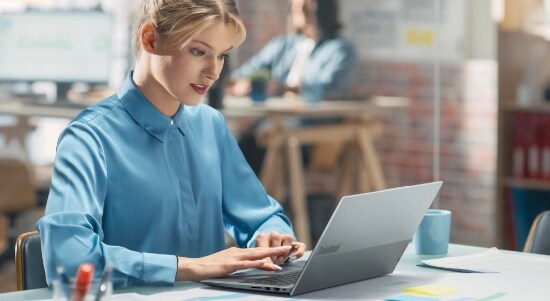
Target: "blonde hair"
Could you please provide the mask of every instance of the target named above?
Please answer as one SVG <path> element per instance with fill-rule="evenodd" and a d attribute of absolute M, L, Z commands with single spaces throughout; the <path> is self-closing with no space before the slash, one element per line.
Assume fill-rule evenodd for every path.
<path fill-rule="evenodd" d="M 142 0 L 137 14 L 136 23 L 134 27 L 133 39 L 132 43 L 135 57 L 137 58 L 141 53 L 140 34 L 141 27 L 147 22 L 151 22 L 156 28 L 158 33 L 169 40 L 173 40 L 175 45 L 180 45 L 181 48 L 185 47 L 195 35 L 217 22 L 232 23 L 236 29 L 236 38 L 234 46 L 240 45 L 244 40 L 246 36 L 246 31 L 240 16 L 234 0 Z"/>

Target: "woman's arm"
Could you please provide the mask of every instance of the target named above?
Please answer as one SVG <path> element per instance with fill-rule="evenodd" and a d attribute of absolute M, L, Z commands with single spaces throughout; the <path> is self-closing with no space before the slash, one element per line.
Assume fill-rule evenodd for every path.
<path fill-rule="evenodd" d="M 97 276 L 99 276 L 107 262 L 112 262 L 114 267 L 113 280 L 115 286 L 125 286 L 149 283 L 173 283 L 176 272 L 177 260 L 174 255 L 164 255 L 133 251 L 126 248 L 105 244 L 102 227 L 104 204 L 107 193 L 108 172 L 109 170 L 100 139 L 90 126 L 81 122 L 73 122 L 63 133 L 59 139 L 52 183 L 46 208 L 46 215 L 38 222 L 37 227 L 40 233 L 47 280 L 50 285 L 56 277 L 55 265 L 63 265 L 69 275 L 75 275 L 79 265 L 84 262 L 94 263 Z M 133 232 L 127 235 L 138 235 Z"/>
<path fill-rule="evenodd" d="M 262 185 L 246 161 L 233 136 L 228 129 L 223 118 L 220 113 L 221 153 L 221 158 L 223 211 L 226 224 L 231 226 L 227 229 L 240 247 L 274 247 L 293 244 L 296 240 L 289 219 L 284 215 L 283 210 L 279 203 L 267 194 Z M 300 243 L 296 245 L 296 256 L 300 257 L 305 250 L 305 245 Z M 273 256 L 274 260 L 278 256 Z"/>

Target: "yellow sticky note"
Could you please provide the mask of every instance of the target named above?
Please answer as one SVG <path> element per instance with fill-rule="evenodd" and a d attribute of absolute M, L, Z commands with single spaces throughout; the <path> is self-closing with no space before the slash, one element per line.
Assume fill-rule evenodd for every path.
<path fill-rule="evenodd" d="M 432 284 L 427 284 L 429 285 L 424 285 L 408 288 L 403 289 L 402 291 L 414 294 L 424 295 L 435 296 L 441 295 L 457 291 L 457 288 L 442 285 Z"/>

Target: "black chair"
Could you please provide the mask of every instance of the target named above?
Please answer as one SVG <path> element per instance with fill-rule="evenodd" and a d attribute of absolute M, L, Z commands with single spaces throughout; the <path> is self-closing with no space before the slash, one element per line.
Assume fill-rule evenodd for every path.
<path fill-rule="evenodd" d="M 550 210 L 539 213 L 533 222 L 529 233 L 523 249 L 524 252 L 540 254 L 546 255 L 550 255 Z"/>
<path fill-rule="evenodd" d="M 15 251 L 16 268 L 17 290 L 24 290 L 48 287 L 46 280 L 42 257 L 40 238 L 38 231 L 32 231 L 19 235 L 16 242 Z"/>

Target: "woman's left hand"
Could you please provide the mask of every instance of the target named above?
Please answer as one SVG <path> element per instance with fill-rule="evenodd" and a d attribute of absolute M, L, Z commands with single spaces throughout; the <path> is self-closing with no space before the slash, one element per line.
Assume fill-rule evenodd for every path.
<path fill-rule="evenodd" d="M 261 233 L 257 236 L 256 241 L 256 247 L 274 247 L 290 245 L 292 247 L 287 256 L 281 256 L 268 258 L 273 263 L 279 265 L 285 262 L 286 258 L 290 258 L 290 261 L 293 261 L 303 256 L 303 255 L 306 250 L 306 245 L 303 243 L 294 241 L 293 237 L 288 234 L 281 234 L 275 231 L 269 233 Z"/>

